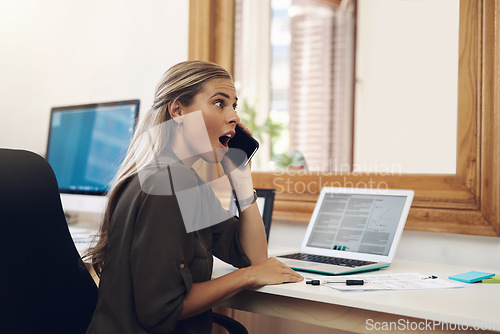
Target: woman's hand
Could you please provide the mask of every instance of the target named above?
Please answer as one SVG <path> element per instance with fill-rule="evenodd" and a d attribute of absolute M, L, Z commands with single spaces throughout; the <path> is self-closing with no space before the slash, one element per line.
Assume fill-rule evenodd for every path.
<path fill-rule="evenodd" d="M 241 128 L 247 133 L 252 136 L 253 136 L 253 135 L 249 128 L 246 128 L 243 123 L 239 122 L 238 124 L 237 122 L 237 126 L 239 126 Z"/>
<path fill-rule="evenodd" d="M 250 281 L 250 288 L 258 288 L 267 285 L 273 285 L 290 282 L 301 282 L 304 278 L 299 274 L 275 258 L 271 257 L 259 263 L 246 268 L 245 269 Z"/>
<path fill-rule="evenodd" d="M 221 163 L 226 173 L 226 174 L 238 168 L 241 169 L 245 169 L 249 171 L 250 171 L 251 167 L 251 159 L 245 167 L 243 166 L 236 165 L 232 160 L 228 158 L 227 153 L 221 161 Z M 252 131 L 244 126 L 243 123 L 239 122 L 240 123 L 237 123 L 236 127 L 238 127 L 246 133 L 253 137 L 252 132 Z"/>
<path fill-rule="evenodd" d="M 225 173 L 228 178 L 232 188 L 235 191 L 237 200 L 246 202 L 246 200 L 253 198 L 253 185 L 251 171 L 251 162 L 244 166 L 243 165 L 236 165 L 228 155 L 227 153 L 222 160 L 221 163 Z M 251 132 L 247 127 L 246 129 L 240 121 L 237 125 L 244 131 L 251 136 Z M 232 154 L 237 153 L 241 158 L 241 154 L 245 154 L 242 150 L 234 149 L 233 150 Z M 244 210 L 247 207 L 243 208 L 240 204 L 240 209 Z"/>
<path fill-rule="evenodd" d="M 248 134 L 253 137 L 253 135 L 252 131 L 248 128 L 245 127 L 243 123 L 239 122 L 238 124 L 237 122 L 237 126 L 238 126 L 242 129 Z M 252 162 L 250 159 L 247 165 L 249 166 L 249 169 L 251 169 L 251 166 Z"/>

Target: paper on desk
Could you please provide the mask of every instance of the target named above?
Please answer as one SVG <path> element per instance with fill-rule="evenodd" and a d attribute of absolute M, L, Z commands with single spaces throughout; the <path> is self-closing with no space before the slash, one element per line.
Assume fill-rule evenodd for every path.
<path fill-rule="evenodd" d="M 85 228 L 74 227 L 70 227 L 70 233 L 73 239 L 74 243 L 86 243 L 90 244 L 95 241 L 96 231 L 91 229 Z"/>
<path fill-rule="evenodd" d="M 404 273 L 402 274 L 372 275 L 355 275 L 330 277 L 324 281 L 331 282 L 344 282 L 348 279 L 355 279 L 364 280 L 365 284 L 361 286 L 351 285 L 353 286 L 348 286 L 343 283 L 325 283 L 324 285 L 340 291 L 364 291 L 387 290 L 407 290 L 430 289 L 435 289 L 456 288 L 463 287 L 464 285 L 437 278 L 433 279 L 429 278 L 425 279 L 427 276 L 417 273 Z"/>

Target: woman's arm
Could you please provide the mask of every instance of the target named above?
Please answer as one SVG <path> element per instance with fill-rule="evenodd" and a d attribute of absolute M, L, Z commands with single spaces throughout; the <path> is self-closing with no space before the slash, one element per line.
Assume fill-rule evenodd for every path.
<path fill-rule="evenodd" d="M 194 283 L 185 297 L 183 301 L 183 307 L 179 319 L 181 320 L 192 317 L 206 311 L 245 289 L 252 288 L 257 288 L 266 285 L 275 284 L 279 284 L 287 282 L 299 282 L 304 278 L 290 268 L 274 258 L 269 258 L 255 265 L 237 270 L 221 277 L 209 281 L 198 283 Z"/>
<path fill-rule="evenodd" d="M 268 258 L 267 247 L 267 243 L 264 224 L 256 202 L 251 203 L 254 197 L 254 192 L 252 179 L 249 165 L 237 167 L 228 159 L 222 162 L 238 204 L 240 228 L 239 231 L 239 240 L 246 255 L 252 264 L 258 263 Z"/>
<path fill-rule="evenodd" d="M 251 162 L 244 166 L 236 166 L 227 156 L 222 160 L 222 165 L 230 182 L 239 205 L 238 206 L 240 221 L 240 232 L 239 236 L 240 242 L 245 253 L 253 265 L 265 260 L 268 258 L 267 246 L 267 242 L 264 225 L 262 218 L 257 205 L 255 202 L 249 205 L 247 204 L 252 198 L 254 193 L 253 184 L 251 173 Z M 240 122 L 237 126 L 241 128 L 250 135 L 252 135 L 251 131 Z"/>
<path fill-rule="evenodd" d="M 268 258 L 267 243 L 264 224 L 256 202 L 248 206 L 244 211 L 240 212 L 240 232 L 239 236 L 240 242 L 245 253 L 252 264 L 255 264 L 265 260 Z"/>

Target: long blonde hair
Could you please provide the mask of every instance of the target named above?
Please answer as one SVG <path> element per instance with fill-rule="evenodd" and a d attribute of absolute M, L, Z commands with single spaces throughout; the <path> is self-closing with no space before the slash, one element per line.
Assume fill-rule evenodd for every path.
<path fill-rule="evenodd" d="M 162 77 L 156 91 L 154 101 L 150 109 L 140 119 L 125 158 L 113 180 L 108 194 L 109 198 L 98 235 L 97 244 L 86 253 L 84 258 L 91 260 L 93 268 L 99 276 L 106 258 L 106 252 L 108 241 L 108 233 L 112 215 L 122 192 L 130 178 L 152 163 L 161 150 L 165 149 L 171 140 L 172 132 L 169 126 L 159 126 L 171 119 L 168 108 L 171 102 L 178 101 L 187 107 L 192 103 L 195 96 L 202 90 L 205 83 L 213 79 L 232 79 L 229 73 L 217 64 L 203 61 L 186 61 L 177 64 L 168 69 Z M 142 135 L 147 133 L 148 140 L 147 146 Z M 170 126 L 173 122 L 167 122 Z"/>

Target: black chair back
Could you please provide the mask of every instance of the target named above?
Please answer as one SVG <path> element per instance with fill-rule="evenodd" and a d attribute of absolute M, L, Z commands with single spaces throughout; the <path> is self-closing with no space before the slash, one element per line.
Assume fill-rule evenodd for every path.
<path fill-rule="evenodd" d="M 51 167 L 45 159 L 31 152 L 20 150 L 0 149 L 0 248 L 2 255 L 0 287 L 0 328 L 2 333 L 85 333 L 90 321 L 97 302 L 97 288 L 92 278 L 82 262 L 71 237 L 65 218 L 61 203 L 57 182 Z"/>

